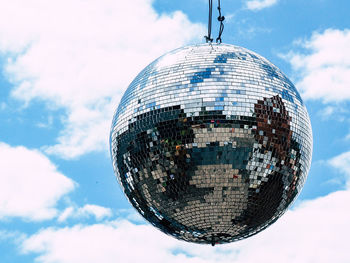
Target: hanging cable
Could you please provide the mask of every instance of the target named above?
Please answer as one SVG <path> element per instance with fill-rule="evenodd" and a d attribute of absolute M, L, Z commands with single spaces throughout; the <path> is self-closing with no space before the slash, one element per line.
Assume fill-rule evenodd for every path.
<path fill-rule="evenodd" d="M 216 39 L 217 44 L 218 43 L 222 43 L 222 41 L 221 37 L 224 29 L 224 26 L 223 21 L 226 19 L 224 18 L 226 17 L 222 16 L 221 11 L 221 5 L 220 0 L 218 0 L 218 9 L 219 13 L 218 20 L 220 22 L 219 35 Z"/>
<path fill-rule="evenodd" d="M 209 0 L 209 12 L 208 27 L 208 36 L 205 36 L 206 41 L 208 44 L 208 42 L 210 43 L 214 40 L 211 37 L 212 21 L 212 7 L 213 1 L 211 0 Z"/>

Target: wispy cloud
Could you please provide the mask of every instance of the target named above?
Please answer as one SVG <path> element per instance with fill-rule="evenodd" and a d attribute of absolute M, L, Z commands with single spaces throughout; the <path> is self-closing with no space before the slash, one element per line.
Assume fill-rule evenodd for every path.
<path fill-rule="evenodd" d="M 343 103 L 328 103 L 327 106 L 326 106 L 318 111 L 318 115 L 320 116 L 322 120 L 332 120 L 340 122 L 343 122 L 349 119 L 349 112 L 347 104 Z"/>
<path fill-rule="evenodd" d="M 46 129 L 50 129 L 52 127 L 53 123 L 53 116 L 51 115 L 49 116 L 48 117 L 46 122 L 41 122 L 37 123 L 37 125 L 36 126 L 40 128 Z"/>
<path fill-rule="evenodd" d="M 246 2 L 246 8 L 256 11 L 273 6 L 273 5 L 277 4 L 278 0 L 251 0 Z"/>
<path fill-rule="evenodd" d="M 58 222 L 63 222 L 70 218 L 77 219 L 88 218 L 92 216 L 98 221 L 107 218 L 111 217 L 113 215 L 112 210 L 110 210 L 112 209 L 96 205 L 88 204 L 84 206 L 77 208 L 73 207 L 69 207 L 64 210 L 58 218 Z"/>
<path fill-rule="evenodd" d="M 239 35 L 243 38 L 253 39 L 256 35 L 263 34 L 268 34 L 272 32 L 272 29 L 257 26 L 245 25 L 241 27 L 238 30 Z"/>
<path fill-rule="evenodd" d="M 7 107 L 6 103 L 2 102 L 0 104 L 0 111 L 5 110 Z"/>
<path fill-rule="evenodd" d="M 346 176 L 348 183 L 348 187 L 350 187 L 350 150 L 349 152 L 345 152 L 329 160 L 329 164 L 333 167 L 337 169 Z"/>

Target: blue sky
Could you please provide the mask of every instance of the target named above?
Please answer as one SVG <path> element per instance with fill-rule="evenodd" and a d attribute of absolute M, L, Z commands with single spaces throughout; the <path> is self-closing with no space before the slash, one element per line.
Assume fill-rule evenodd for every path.
<path fill-rule="evenodd" d="M 281 69 L 295 83 L 307 106 L 313 127 L 314 145 L 312 166 L 303 191 L 294 205 L 277 223 L 261 233 L 249 239 L 227 245 L 212 247 L 184 243 L 167 236 L 152 227 L 136 214 L 124 196 L 114 176 L 108 150 L 109 130 L 114 110 L 128 85 L 140 70 L 163 53 L 184 45 L 204 42 L 208 11 L 207 0 L 136 0 L 132 1 L 106 0 L 10 0 L 0 0 L 0 185 L 0 263 L 21 262 L 69 263 L 74 262 L 188 262 L 192 263 L 227 262 L 350 262 L 350 256 L 347 252 L 347 238 L 350 234 L 348 205 L 350 200 L 350 38 L 349 1 L 341 0 L 250 0 L 221 0 L 223 13 L 226 17 L 223 42 L 248 48 L 265 57 Z M 218 22 L 213 23 L 213 36 L 217 36 Z"/>

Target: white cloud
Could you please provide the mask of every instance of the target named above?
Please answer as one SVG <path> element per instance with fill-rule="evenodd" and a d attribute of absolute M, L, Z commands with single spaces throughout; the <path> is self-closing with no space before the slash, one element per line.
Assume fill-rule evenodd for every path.
<path fill-rule="evenodd" d="M 329 160 L 329 164 L 333 167 L 337 169 L 347 177 L 348 187 L 350 187 L 350 150 L 349 152 L 345 152 Z"/>
<path fill-rule="evenodd" d="M 260 10 L 271 6 L 276 4 L 279 1 L 275 0 L 251 0 L 246 2 L 246 7 L 251 10 Z"/>
<path fill-rule="evenodd" d="M 118 209 L 116 212 L 117 218 L 121 218 L 137 224 L 143 224 L 147 221 L 137 212 L 137 210 L 133 208 L 128 208 L 126 209 Z"/>
<path fill-rule="evenodd" d="M 78 208 L 70 207 L 66 208 L 61 214 L 58 219 L 59 222 L 63 222 L 67 220 L 69 218 L 81 219 L 82 218 L 87 218 L 91 216 L 94 216 L 96 220 L 100 220 L 111 217 L 113 214 L 111 209 L 96 205 L 88 204 L 83 207 Z"/>
<path fill-rule="evenodd" d="M 330 117 L 336 110 L 336 108 L 332 106 L 328 106 L 326 107 L 320 111 L 320 115 L 324 117 L 325 118 Z"/>
<path fill-rule="evenodd" d="M 321 120 L 332 120 L 340 122 L 343 122 L 349 119 L 349 110 L 347 104 L 348 103 L 326 103 L 328 104 L 317 112 L 317 115 L 323 119 Z"/>
<path fill-rule="evenodd" d="M 112 215 L 112 211 L 110 208 L 106 208 L 101 206 L 89 204 L 88 204 L 83 207 L 78 209 L 78 214 L 82 214 L 80 215 L 85 216 L 93 215 L 96 219 L 96 220 L 100 220 L 107 217 L 111 217 Z"/>
<path fill-rule="evenodd" d="M 24 234 L 17 231 L 13 232 L 12 232 L 5 230 L 1 230 L 0 228 L 0 244 L 1 242 L 5 242 L 7 243 L 12 242 L 16 244 L 17 245 L 21 245 L 21 243 L 25 241 L 27 238 L 28 237 Z"/>
<path fill-rule="evenodd" d="M 46 101 L 50 109 L 61 108 L 66 110 L 63 129 L 58 137 L 57 144 L 46 148 L 46 152 L 66 158 L 73 158 L 91 151 L 105 149 L 107 144 L 112 115 L 123 92 L 139 71 L 154 59 L 167 51 L 181 46 L 196 39 L 200 40 L 204 34 L 204 27 L 198 24 L 192 24 L 182 12 L 163 15 L 157 14 L 153 8 L 151 0 L 118 1 L 106 0 L 67 0 L 57 1 L 27 0 L 0 0 L 0 53 L 9 58 L 5 68 L 6 75 L 15 86 L 12 92 L 12 96 L 27 103 L 35 99 Z"/>
<path fill-rule="evenodd" d="M 54 119 L 53 121 L 53 117 L 51 114 L 47 119 L 47 121 L 45 122 L 38 122 L 36 125 L 37 127 L 45 129 L 49 129 L 52 128 L 53 123 Z"/>
<path fill-rule="evenodd" d="M 302 94 L 305 99 L 319 99 L 326 103 L 338 102 L 350 99 L 350 29 L 341 30 L 332 29 L 328 29 L 321 33 L 315 32 L 310 39 L 297 42 L 304 49 L 305 53 L 295 52 L 291 52 L 287 57 L 299 77 L 296 86 L 301 90 Z"/>
<path fill-rule="evenodd" d="M 143 225 L 137 226 L 127 222 L 119 222 L 102 225 L 103 224 L 88 226 L 76 226 L 72 228 L 54 229 L 49 229 L 42 231 L 25 241 L 23 245 L 24 252 L 44 253 L 37 259 L 40 262 L 59 262 L 63 263 L 74 262 L 102 262 L 106 263 L 111 262 L 152 262 L 166 262 L 175 262 L 169 258 L 171 249 L 176 242 L 156 231 L 152 227 Z"/>
<path fill-rule="evenodd" d="M 32 150 L 22 147 L 12 147 L 0 142 L 0 178 L 1 182 L 0 187 L 0 219 L 5 219 L 11 217 L 20 217 L 27 220 L 41 220 L 53 218 L 57 213 L 55 206 L 57 202 L 61 197 L 74 189 L 75 183 L 58 171 L 54 164 L 45 156 L 36 150 Z"/>
<path fill-rule="evenodd" d="M 65 222 L 70 216 L 71 218 L 74 212 L 74 207 L 68 207 L 64 210 L 62 211 L 57 220 L 60 222 Z"/>
<path fill-rule="evenodd" d="M 6 109 L 7 107 L 6 103 L 2 102 L 0 104 L 0 111 L 2 111 Z"/>
<path fill-rule="evenodd" d="M 109 223 L 86 226 L 80 225 L 69 228 L 51 228 L 43 230 L 27 239 L 22 245 L 22 253 L 39 253 L 37 261 L 46 263 L 57 262 L 63 263 L 84 262 L 126 262 L 130 263 L 137 262 L 157 262 L 230 263 L 234 262 L 251 263 L 259 262 L 264 263 L 276 262 L 295 263 L 310 263 L 314 262 L 323 263 L 333 262 L 346 263 L 350 261 L 350 256 L 348 252 L 348 245 L 350 214 L 348 210 L 348 204 L 350 200 L 350 191 L 340 191 L 315 200 L 304 202 L 294 210 L 290 211 L 271 227 L 257 235 L 246 240 L 231 244 L 212 247 L 181 242 L 161 233 L 149 225 L 136 225 L 126 221 L 117 221 Z"/>

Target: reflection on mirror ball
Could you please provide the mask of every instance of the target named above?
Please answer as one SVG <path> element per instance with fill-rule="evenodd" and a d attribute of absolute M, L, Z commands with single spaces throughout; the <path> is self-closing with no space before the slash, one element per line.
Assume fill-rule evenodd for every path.
<path fill-rule="evenodd" d="M 222 244 L 246 238 L 259 232 L 277 220 L 286 210 L 302 189 L 311 163 L 312 147 L 312 134 L 308 113 L 296 88 L 281 71 L 261 56 L 243 48 L 225 44 L 203 44 L 181 48 L 166 54 L 147 66 L 128 87 L 114 116 L 110 137 L 111 154 L 115 173 L 128 199 L 143 217 L 160 230 L 179 239 L 191 242 L 207 244 Z"/>

